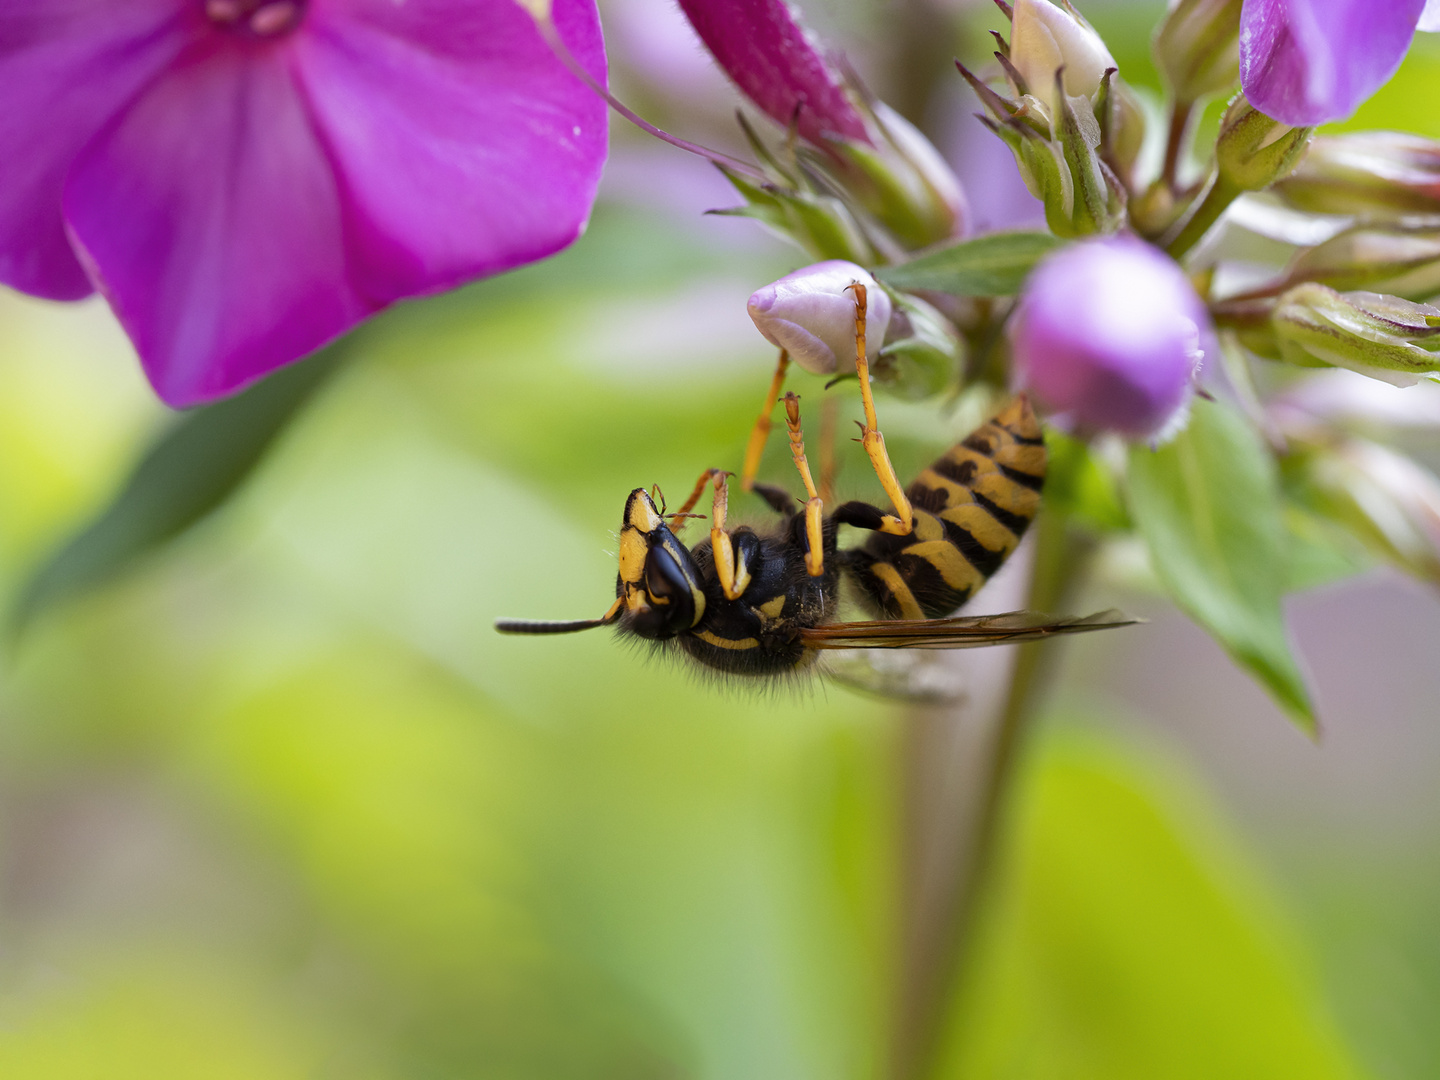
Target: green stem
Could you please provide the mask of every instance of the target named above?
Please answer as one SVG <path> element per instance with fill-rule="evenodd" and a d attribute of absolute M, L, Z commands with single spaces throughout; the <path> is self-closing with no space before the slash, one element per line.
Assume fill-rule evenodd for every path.
<path fill-rule="evenodd" d="M 1185 148 L 1194 106 L 1193 102 L 1177 101 L 1173 103 L 1161 176 L 1162 180 L 1173 192 L 1177 185 L 1179 163 Z"/>
<path fill-rule="evenodd" d="M 1210 187 L 1201 203 L 1185 221 L 1178 235 L 1166 245 L 1166 249 L 1173 258 L 1180 259 L 1201 240 L 1233 201 L 1243 193 L 1241 189 L 1226 183 L 1218 177 Z"/>
<path fill-rule="evenodd" d="M 896 1080 L 940 1080 L 946 1027 L 972 957 L 977 910 L 993 873 L 1001 825 L 1025 729 L 1036 710 L 1055 660 L 1054 642 L 1020 645 L 980 783 L 980 795 L 971 830 L 959 830 L 948 914 L 924 948 L 934 956 L 933 962 L 920 968 L 925 985 L 902 987 L 902 1009 L 898 1020 L 892 1074 Z M 1090 547 L 1073 536 L 1063 515 L 1046 510 L 1034 525 L 1038 534 L 1027 604 L 1032 610 L 1056 610 L 1071 591 Z"/>

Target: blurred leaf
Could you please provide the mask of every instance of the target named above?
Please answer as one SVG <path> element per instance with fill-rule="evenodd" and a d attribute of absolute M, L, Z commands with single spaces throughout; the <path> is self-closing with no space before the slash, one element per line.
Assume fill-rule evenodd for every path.
<path fill-rule="evenodd" d="M 1063 242 L 1046 232 L 1005 232 L 991 234 L 964 241 L 897 266 L 876 270 L 876 276 L 886 284 L 901 291 L 931 290 L 964 296 L 1012 295 L 1018 291 L 1034 265 Z"/>
<path fill-rule="evenodd" d="M 18 634 L 40 611 L 62 599 L 106 582 L 130 567 L 136 560 L 191 527 L 222 505 L 237 490 L 292 419 L 335 370 L 348 347 L 348 339 L 325 348 L 308 359 L 278 371 L 234 397 L 183 414 L 148 450 L 113 501 L 92 521 L 50 556 L 22 587 L 11 614 L 11 629 Z"/>
<path fill-rule="evenodd" d="M 1351 437 L 1326 446 L 1293 446 L 1282 464 L 1288 492 L 1309 512 L 1347 534 L 1374 555 L 1412 576 L 1431 585 L 1440 585 L 1440 478 L 1408 457 L 1378 443 Z"/>
<path fill-rule="evenodd" d="M 1132 524 L 1122 498 L 1116 478 L 1107 466 L 1094 455 L 1087 444 L 1053 429 L 1046 429 L 1046 442 L 1049 459 L 1044 494 L 1047 506 L 1074 516 L 1098 531 L 1111 532 L 1129 529 Z"/>
<path fill-rule="evenodd" d="M 1287 562 L 1278 477 L 1268 451 L 1244 419 L 1222 404 L 1197 400 L 1188 426 L 1174 441 L 1156 451 L 1139 444 L 1132 449 L 1129 464 L 1131 512 L 1147 542 L 1156 573 L 1176 603 L 1220 642 L 1235 660 L 1256 676 L 1303 729 L 1313 734 L 1317 726 L 1304 676 L 1292 654 L 1280 603 L 1287 581 Z"/>
<path fill-rule="evenodd" d="M 1283 513 L 1288 535 L 1289 553 L 1286 593 L 1303 592 L 1355 576 L 1373 567 L 1374 562 L 1357 540 L 1335 524 L 1288 500 Z"/>
<path fill-rule="evenodd" d="M 1268 1080 L 1281 1077 L 1354 1080 L 1360 1072 L 1324 1007 L 1321 988 L 1266 889 L 1186 775 L 1164 761 L 1142 758 L 1097 739 L 1053 736 L 1019 794 L 1011 860 L 988 903 L 980 944 L 951 1033 L 952 1056 L 938 1076 L 983 1080 Z"/>

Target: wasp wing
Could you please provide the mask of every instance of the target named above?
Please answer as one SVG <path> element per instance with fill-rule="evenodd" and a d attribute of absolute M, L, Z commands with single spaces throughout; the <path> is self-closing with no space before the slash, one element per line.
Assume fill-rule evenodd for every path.
<path fill-rule="evenodd" d="M 1020 611 L 986 616 L 960 617 L 925 620 L 881 620 L 830 624 L 801 630 L 801 640 L 806 647 L 817 649 L 945 649 L 968 648 L 1039 640 L 1053 636 L 1132 625 L 1141 621 L 1113 609 L 1082 617 L 1057 617 L 1036 612 Z"/>

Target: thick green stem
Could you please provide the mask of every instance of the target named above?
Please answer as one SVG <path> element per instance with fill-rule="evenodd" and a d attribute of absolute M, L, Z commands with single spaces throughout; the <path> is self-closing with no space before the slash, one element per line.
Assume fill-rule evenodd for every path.
<path fill-rule="evenodd" d="M 1180 231 L 1166 246 L 1167 252 L 1178 261 L 1199 242 L 1229 206 L 1244 191 L 1217 177 L 1207 192 L 1202 202 L 1185 221 Z"/>

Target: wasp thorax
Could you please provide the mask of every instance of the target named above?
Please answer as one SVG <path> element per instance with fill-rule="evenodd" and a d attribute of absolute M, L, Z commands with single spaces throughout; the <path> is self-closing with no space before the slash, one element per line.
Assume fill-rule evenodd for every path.
<path fill-rule="evenodd" d="M 204 12 L 211 22 L 226 28 L 256 37 L 271 38 L 282 36 L 295 29 L 303 19 L 306 5 L 304 0 L 204 0 Z"/>

